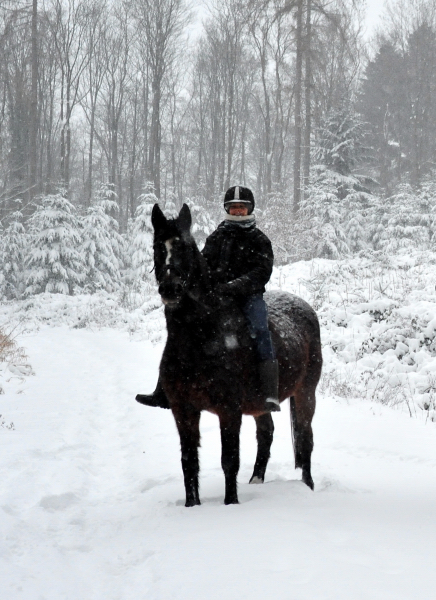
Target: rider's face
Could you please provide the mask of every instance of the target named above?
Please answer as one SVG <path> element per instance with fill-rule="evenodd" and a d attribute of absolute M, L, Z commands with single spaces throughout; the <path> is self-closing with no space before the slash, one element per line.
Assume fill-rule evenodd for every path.
<path fill-rule="evenodd" d="M 240 203 L 235 202 L 230 205 L 229 210 L 229 214 L 233 216 L 247 216 L 248 214 L 248 208 L 246 204 Z"/>

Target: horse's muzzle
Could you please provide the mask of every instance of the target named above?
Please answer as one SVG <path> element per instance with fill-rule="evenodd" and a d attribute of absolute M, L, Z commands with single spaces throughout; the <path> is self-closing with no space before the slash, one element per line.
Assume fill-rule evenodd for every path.
<path fill-rule="evenodd" d="M 183 287 L 181 283 L 177 281 L 171 280 L 163 281 L 159 286 L 158 291 L 164 304 L 169 307 L 173 307 L 177 305 L 181 299 L 183 292 Z"/>

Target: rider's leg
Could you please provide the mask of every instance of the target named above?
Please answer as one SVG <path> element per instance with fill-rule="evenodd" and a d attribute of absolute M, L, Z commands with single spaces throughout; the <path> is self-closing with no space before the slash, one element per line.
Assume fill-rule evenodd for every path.
<path fill-rule="evenodd" d="M 255 339 L 258 354 L 260 359 L 259 370 L 263 394 L 266 396 L 265 409 L 270 412 L 276 411 L 280 411 L 280 406 L 278 396 L 278 363 L 276 359 L 270 332 L 268 328 L 268 316 L 267 307 L 262 295 L 258 294 L 250 297 L 243 307 L 243 311 L 248 321 L 251 334 Z"/>

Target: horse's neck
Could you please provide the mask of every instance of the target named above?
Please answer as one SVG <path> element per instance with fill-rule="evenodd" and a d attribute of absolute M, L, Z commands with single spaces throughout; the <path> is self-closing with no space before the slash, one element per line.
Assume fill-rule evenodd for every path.
<path fill-rule="evenodd" d="M 206 295 L 210 294 L 212 285 L 211 278 L 210 270 L 207 263 L 205 259 L 199 250 L 195 243 L 194 252 L 194 275 L 195 281 L 193 282 L 198 288 L 202 295 Z"/>
<path fill-rule="evenodd" d="M 172 331 L 176 333 L 186 330 L 194 337 L 198 336 L 203 337 L 209 331 L 216 329 L 220 319 L 220 312 L 217 308 L 216 303 L 212 305 L 210 296 L 200 290 L 192 289 L 183 299 L 178 307 L 174 309 L 166 309 L 166 318 L 168 331 L 170 335 Z"/>

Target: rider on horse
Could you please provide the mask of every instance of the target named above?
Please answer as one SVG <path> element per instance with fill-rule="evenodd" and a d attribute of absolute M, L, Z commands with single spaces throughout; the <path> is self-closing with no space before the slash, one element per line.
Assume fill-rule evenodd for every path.
<path fill-rule="evenodd" d="M 215 293 L 227 301 L 235 302 L 239 306 L 246 318 L 250 332 L 255 341 L 259 363 L 260 380 L 265 401 L 265 412 L 280 411 L 278 396 L 278 366 L 268 327 L 268 317 L 266 304 L 263 298 L 265 287 L 271 276 L 273 264 L 273 252 L 269 238 L 257 228 L 254 213 L 255 202 L 252 191 L 248 188 L 240 186 L 233 186 L 227 190 L 224 199 L 225 219 L 207 239 L 202 253 L 211 271 L 212 279 L 215 284 Z M 169 403 L 159 382 L 153 395 L 139 395 L 135 398 L 142 404 L 169 408 Z"/>
<path fill-rule="evenodd" d="M 262 390 L 266 398 L 265 410 L 270 411 L 279 411 L 278 390 L 278 368 L 268 326 L 268 317 L 266 304 L 263 298 L 265 287 L 271 276 L 273 265 L 273 253 L 270 241 L 266 235 L 257 228 L 254 214 L 253 214 L 255 203 L 252 191 L 248 187 L 234 186 L 227 190 L 224 199 L 225 219 L 207 239 L 202 253 L 208 264 L 216 284 L 216 292 L 224 298 L 233 300 L 240 307 L 248 322 L 250 332 L 255 341 L 258 356 Z"/>

